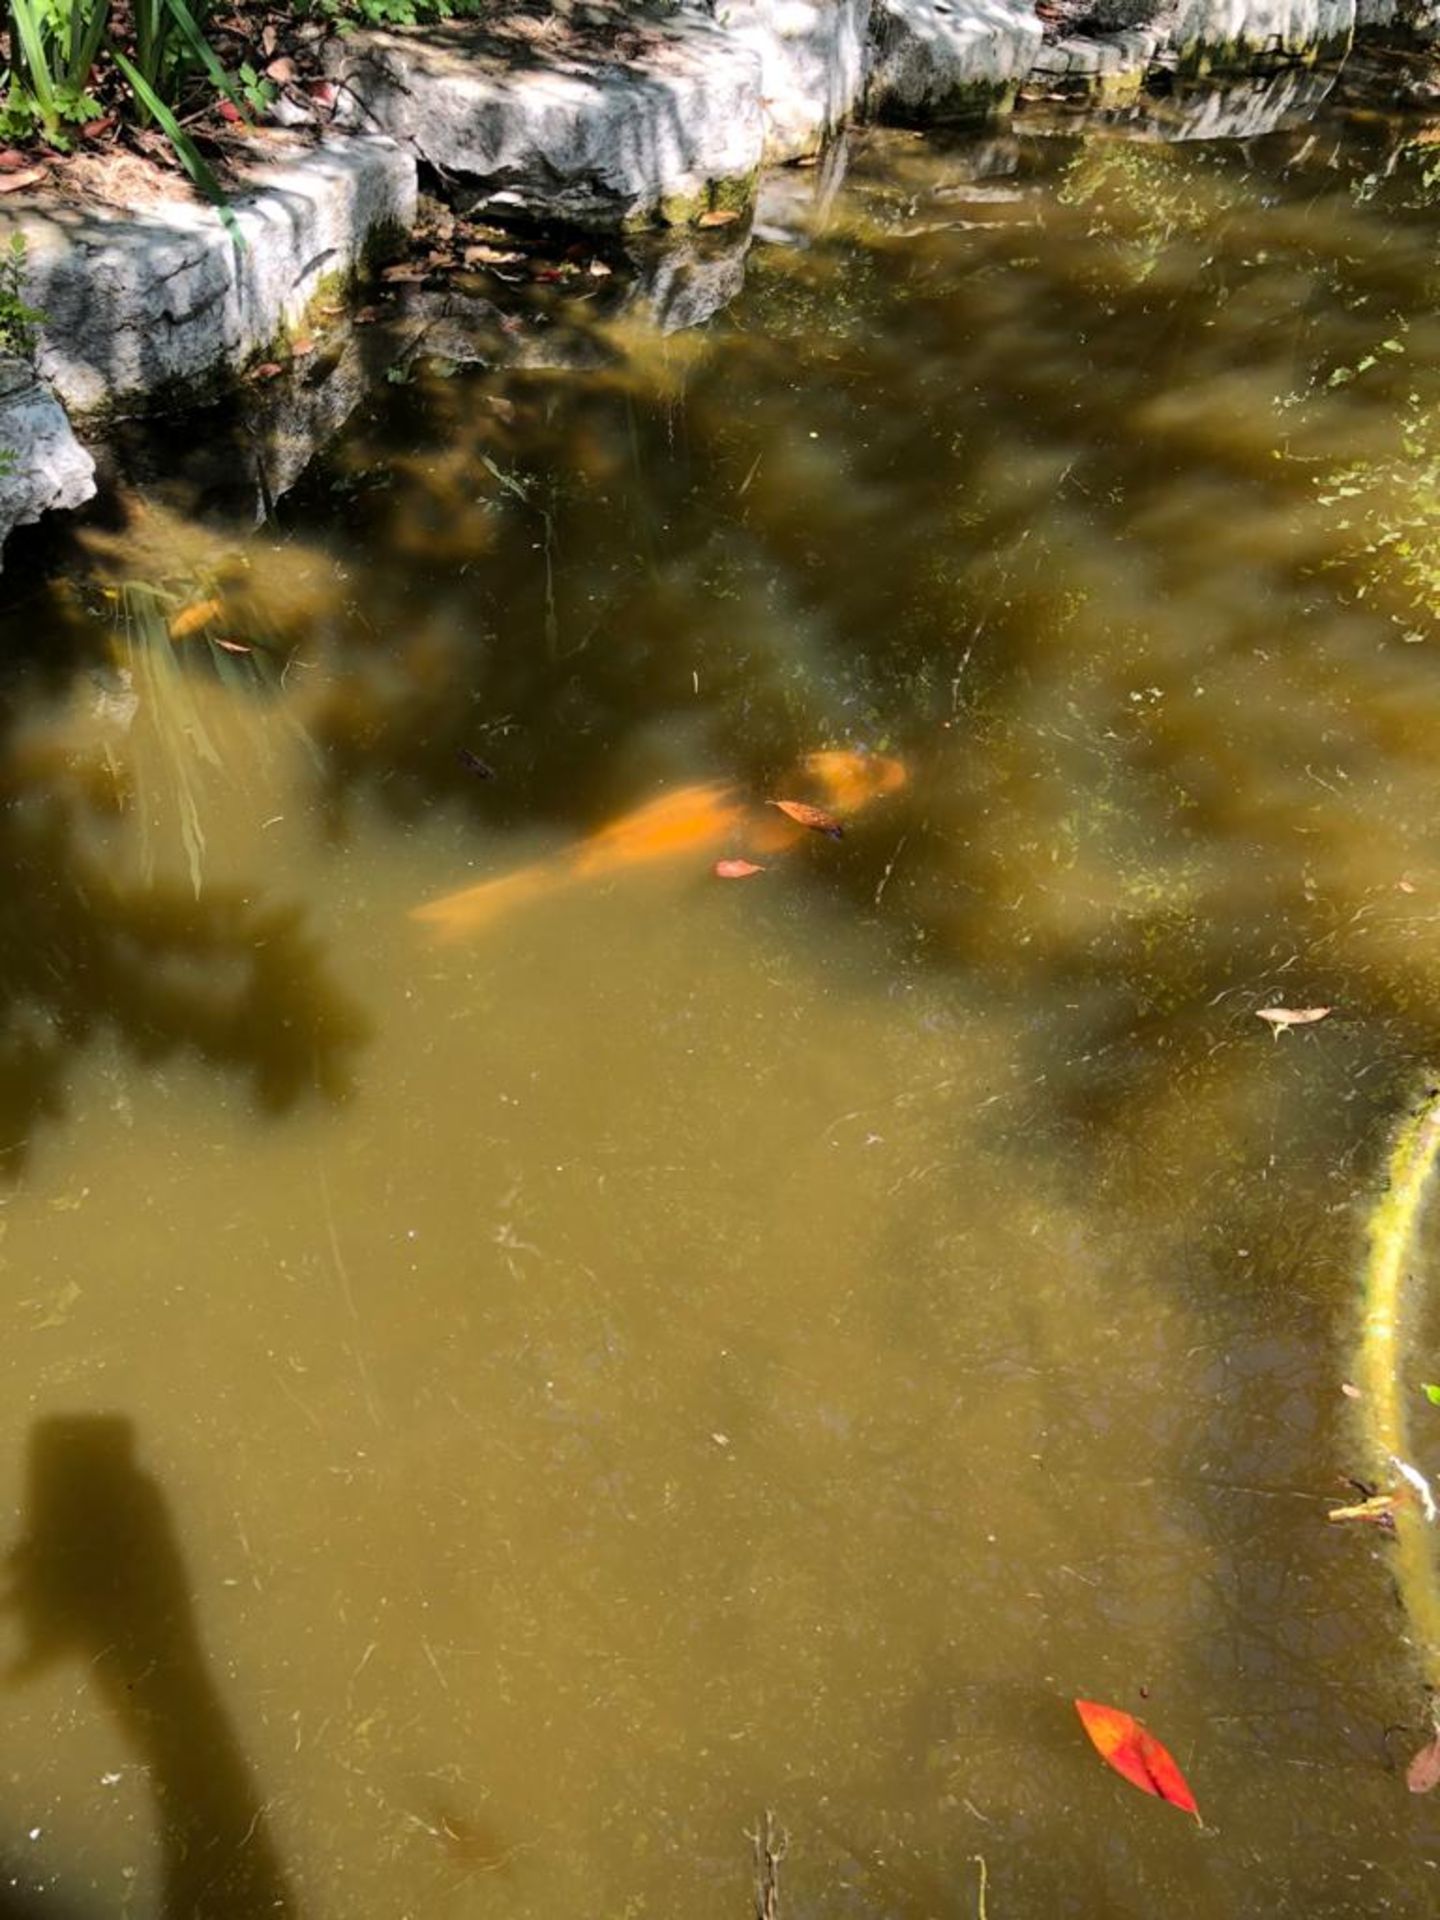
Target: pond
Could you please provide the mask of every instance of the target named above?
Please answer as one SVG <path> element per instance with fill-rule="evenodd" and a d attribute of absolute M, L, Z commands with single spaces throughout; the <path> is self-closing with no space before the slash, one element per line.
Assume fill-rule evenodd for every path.
<path fill-rule="evenodd" d="M 768 1808 L 785 1835 L 785 1916 L 1419 1914 L 1433 1906 L 1440 1819 L 1401 1777 L 1427 1733 L 1423 1654 L 1398 1605 L 1385 1532 L 1326 1523 L 1368 1467 L 1351 1378 L 1364 1224 L 1393 1127 L 1440 1056 L 1438 154 L 1423 127 L 1339 96 L 1228 141 L 1037 113 L 1001 136 L 872 135 L 769 186 L 738 290 L 701 327 L 670 329 L 605 273 L 517 290 L 506 330 L 540 346 L 497 368 L 409 356 L 258 529 L 171 476 L 57 570 L 7 577 L 0 936 L 0 1251 L 5 1277 L 0 1498 L 16 1593 L 0 1634 L 0 1913 L 21 1915 L 736 1916 L 753 1907 L 750 1838 Z M 1072 1697 L 1123 1705 L 1167 1742 L 1198 1794 L 1204 1826 L 1125 1787 L 1084 1743 Z M 1420 1467 L 1440 1465 L 1433 1319 L 1406 1375 Z M 692 280 L 731 272 L 735 240 L 697 242 Z M 792 824 L 773 800 L 819 806 L 843 835 Z M 1273 1035 L 1259 1009 L 1333 1010 Z"/>

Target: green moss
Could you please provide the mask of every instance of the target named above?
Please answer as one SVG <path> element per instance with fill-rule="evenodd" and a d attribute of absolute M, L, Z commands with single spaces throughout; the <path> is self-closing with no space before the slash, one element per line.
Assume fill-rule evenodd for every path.
<path fill-rule="evenodd" d="M 881 110 L 873 116 L 880 124 L 907 126 L 957 126 L 981 124 L 1007 116 L 1013 109 L 1019 82 L 1014 81 L 978 81 L 937 96 L 912 109 Z"/>
<path fill-rule="evenodd" d="M 694 193 L 679 193 L 662 196 L 653 216 L 639 216 L 626 223 L 626 230 L 633 231 L 653 226 L 679 227 L 696 224 L 706 213 L 722 212 L 743 213 L 753 205 L 758 185 L 758 172 L 753 171 L 747 174 L 709 181 Z"/>

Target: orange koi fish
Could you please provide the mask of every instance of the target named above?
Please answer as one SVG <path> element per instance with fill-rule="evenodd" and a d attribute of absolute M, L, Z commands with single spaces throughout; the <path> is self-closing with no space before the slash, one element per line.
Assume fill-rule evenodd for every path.
<path fill-rule="evenodd" d="M 717 782 L 695 784 L 652 799 L 557 855 L 413 908 L 411 917 L 435 927 L 440 938 L 456 938 L 483 928 L 517 907 L 580 882 L 597 879 L 637 866 L 690 854 L 698 857 L 741 839 L 752 852 L 776 853 L 806 838 L 804 825 L 751 808 L 734 785 Z M 801 766 L 810 783 L 821 789 L 827 807 L 841 818 L 859 811 L 868 801 L 903 789 L 909 777 L 900 761 L 847 749 L 830 749 L 808 755 Z"/>

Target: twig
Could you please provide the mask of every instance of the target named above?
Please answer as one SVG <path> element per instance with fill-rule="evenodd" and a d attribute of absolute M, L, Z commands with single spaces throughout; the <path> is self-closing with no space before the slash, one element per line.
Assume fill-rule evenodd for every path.
<path fill-rule="evenodd" d="M 779 1864 L 788 1851 L 789 1835 L 784 1829 L 776 1829 L 773 1812 L 766 1809 L 762 1824 L 748 1836 L 751 1840 L 754 1864 L 754 1920 L 779 1920 Z"/>
<path fill-rule="evenodd" d="M 978 1854 L 969 1857 L 979 1866 L 979 1883 L 977 1903 L 977 1920 L 988 1920 L 987 1898 L 988 1886 L 988 1867 L 983 1855 Z"/>
<path fill-rule="evenodd" d="M 908 831 L 902 834 L 883 872 L 875 891 L 873 905 L 878 908 L 881 904 L 882 898 L 896 865 L 909 837 Z"/>

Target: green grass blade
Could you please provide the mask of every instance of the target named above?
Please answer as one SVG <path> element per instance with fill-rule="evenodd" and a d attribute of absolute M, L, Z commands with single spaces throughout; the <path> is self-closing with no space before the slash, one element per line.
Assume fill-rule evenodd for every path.
<path fill-rule="evenodd" d="M 39 12 L 30 0 L 10 0 L 10 12 L 32 89 L 42 112 L 47 118 L 53 116 L 55 109 L 55 92 Z"/>
<path fill-rule="evenodd" d="M 181 163 L 199 188 L 216 206 L 221 219 L 239 250 L 244 251 L 245 241 L 223 189 L 213 171 L 175 117 L 133 62 L 112 44 L 111 53 L 121 71 L 134 90 L 139 101 L 155 120 L 170 141 Z"/>
<path fill-rule="evenodd" d="M 178 27 L 181 35 L 217 90 L 229 98 L 247 120 L 248 116 L 242 96 L 221 65 L 185 0 L 163 0 L 163 4 Z"/>
<path fill-rule="evenodd" d="M 112 0 L 72 0 L 70 46 L 67 79 L 69 86 L 77 92 L 84 88 L 108 28 Z"/>

